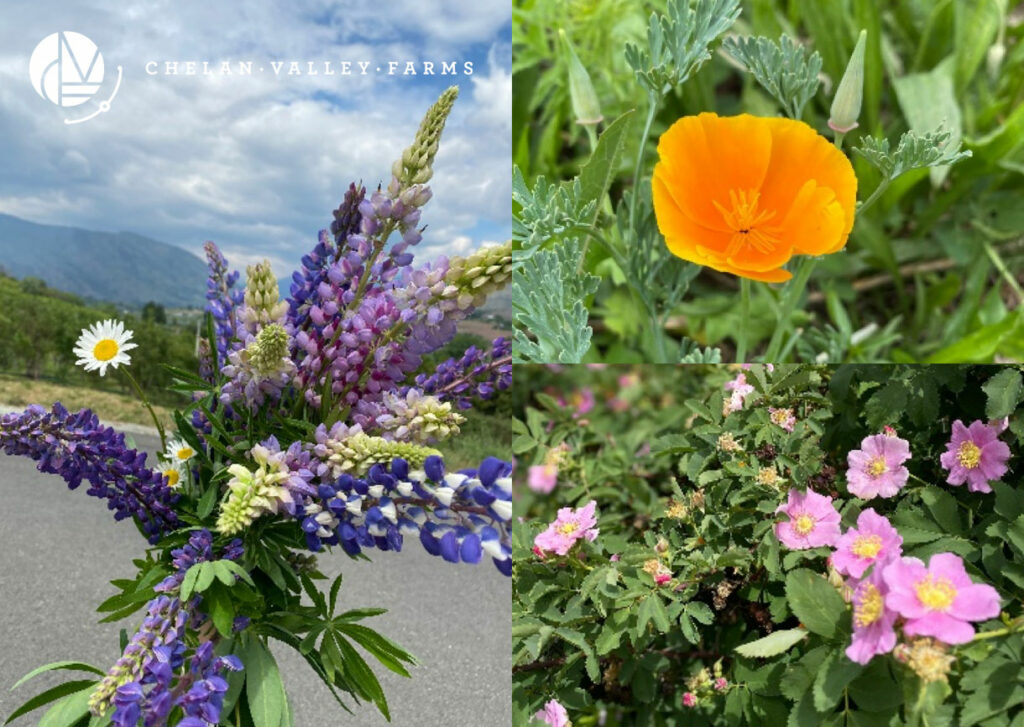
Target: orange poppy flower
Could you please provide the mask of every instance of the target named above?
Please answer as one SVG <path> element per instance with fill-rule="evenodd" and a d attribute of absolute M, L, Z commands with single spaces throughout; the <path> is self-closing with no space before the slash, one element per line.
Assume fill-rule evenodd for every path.
<path fill-rule="evenodd" d="M 848 158 L 805 122 L 782 118 L 762 118 L 745 114 L 733 117 L 719 117 L 714 112 L 680 118 L 660 138 L 652 182 L 653 203 L 658 225 L 670 251 L 680 258 L 743 277 L 770 282 L 782 282 L 793 276 L 781 267 L 795 254 L 825 255 L 842 249 L 854 224 L 857 180 Z"/>

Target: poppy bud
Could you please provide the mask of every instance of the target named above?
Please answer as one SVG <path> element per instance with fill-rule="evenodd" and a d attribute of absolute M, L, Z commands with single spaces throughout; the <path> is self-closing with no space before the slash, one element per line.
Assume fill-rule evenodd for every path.
<path fill-rule="evenodd" d="M 578 123 L 582 125 L 597 125 L 603 118 L 600 109 L 600 105 L 589 74 L 578 57 L 571 42 L 563 29 L 559 29 L 559 36 L 566 51 L 569 74 L 569 89 L 574 114 Z"/>
<path fill-rule="evenodd" d="M 866 36 L 866 31 L 862 30 L 843 76 L 836 90 L 830 112 L 829 127 L 840 134 L 845 134 L 858 126 L 857 120 L 860 113 L 863 94 L 864 59 Z"/>

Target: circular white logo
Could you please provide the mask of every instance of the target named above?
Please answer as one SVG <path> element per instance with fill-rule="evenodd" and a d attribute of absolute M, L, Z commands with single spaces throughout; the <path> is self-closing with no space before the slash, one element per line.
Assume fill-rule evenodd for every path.
<path fill-rule="evenodd" d="M 31 81 L 38 94 L 43 98 L 61 107 L 72 107 L 87 102 L 99 89 L 104 77 L 104 63 L 102 55 L 94 42 L 88 37 L 76 32 L 64 31 L 49 35 L 36 46 L 30 58 L 29 71 Z"/>

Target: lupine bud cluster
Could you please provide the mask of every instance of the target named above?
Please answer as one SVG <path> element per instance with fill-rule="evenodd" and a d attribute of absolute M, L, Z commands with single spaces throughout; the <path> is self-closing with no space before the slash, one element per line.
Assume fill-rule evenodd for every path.
<path fill-rule="evenodd" d="M 221 401 L 227 405 L 235 401 L 245 401 L 250 408 L 259 408 L 267 398 L 273 401 L 279 399 L 283 390 L 296 375 L 297 369 L 289 354 L 291 338 L 283 326 L 277 323 L 269 323 L 251 338 L 245 348 L 232 351 L 228 354 L 228 364 L 222 368 L 222 372 L 228 379 L 221 391 Z"/>
<path fill-rule="evenodd" d="M 296 510 L 292 491 L 303 492 L 306 488 L 306 479 L 301 472 L 292 472 L 286 462 L 286 453 L 274 450 L 262 444 L 254 446 L 249 455 L 258 464 L 254 471 L 238 463 L 230 465 L 228 472 L 233 476 L 228 485 L 228 494 L 222 506 L 217 525 L 218 532 L 225 534 L 237 533 L 247 527 L 258 517 L 264 514 L 292 513 Z"/>
<path fill-rule="evenodd" d="M 69 489 L 76 489 L 84 480 L 90 484 L 87 494 L 108 500 L 108 508 L 114 511 L 116 521 L 135 516 L 152 544 L 157 542 L 163 534 L 180 526 L 173 506 L 178 496 L 167 488 L 162 474 L 146 466 L 146 454 L 129 448 L 124 442 L 124 435 L 100 424 L 97 416 L 86 408 L 73 415 L 57 402 L 49 412 L 39 405 L 30 406 L 23 413 L 4 415 L 0 421 L 0 446 L 6 454 L 28 456 L 37 461 L 39 471 L 59 475 L 68 483 Z"/>
<path fill-rule="evenodd" d="M 325 425 L 320 425 L 315 432 L 315 443 L 311 449 L 312 453 L 329 472 L 330 477 L 338 477 L 343 474 L 364 475 L 375 464 L 389 463 L 395 458 L 402 458 L 414 467 L 421 467 L 429 456 L 441 454 L 435 449 L 412 443 L 390 440 L 366 434 L 360 425 L 348 426 L 337 422 L 329 431 Z"/>
<path fill-rule="evenodd" d="M 240 331 L 237 333 L 241 339 L 245 334 L 254 335 L 262 328 L 272 323 L 284 323 L 289 304 L 279 299 L 278 284 L 268 259 L 263 262 L 247 267 L 247 281 L 244 296 L 244 306 L 238 313 Z"/>
<path fill-rule="evenodd" d="M 412 441 L 420 443 L 427 443 L 442 440 L 460 431 L 459 425 L 466 419 L 453 409 L 451 402 L 442 402 L 438 397 L 425 394 L 415 388 L 411 388 L 403 395 L 385 392 L 382 402 L 387 412 L 377 417 L 377 423 L 386 438 L 392 438 L 399 441 Z"/>
<path fill-rule="evenodd" d="M 392 173 L 400 189 L 406 189 L 415 184 L 425 184 L 433 176 L 432 164 L 438 150 L 441 136 L 448 116 L 458 95 L 458 88 L 453 86 L 447 89 L 427 112 L 418 130 L 413 144 L 404 151 L 400 160 L 394 163 Z"/>

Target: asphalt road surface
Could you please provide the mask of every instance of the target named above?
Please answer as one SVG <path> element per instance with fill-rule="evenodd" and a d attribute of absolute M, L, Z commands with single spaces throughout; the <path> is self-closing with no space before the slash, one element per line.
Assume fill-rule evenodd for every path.
<path fill-rule="evenodd" d="M 0 721 L 28 698 L 57 683 L 88 676 L 65 670 L 42 675 L 11 692 L 12 684 L 33 668 L 53 661 L 78 660 L 106 669 L 118 659 L 118 633 L 122 627 L 133 633 L 139 622 L 138 614 L 117 624 L 99 624 L 95 607 L 115 591 L 109 580 L 135 576 L 131 559 L 141 556 L 146 545 L 130 522 L 115 522 L 104 501 L 85 495 L 86 484 L 72 493 L 58 476 L 39 474 L 32 460 L 0 454 Z M 489 563 L 453 565 L 425 553 L 418 542 L 408 540 L 402 553 L 373 553 L 373 563 L 353 562 L 341 553 L 321 556 L 320 567 L 328 577 L 345 572 L 338 609 L 369 606 L 389 608 L 389 613 L 366 622 L 413 653 L 422 664 L 411 669 L 412 679 L 405 679 L 379 666 L 375 668 L 391 707 L 392 724 L 401 727 L 500 727 L 511 723 L 510 582 Z M 356 716 L 344 713 L 298 653 L 281 644 L 274 645 L 298 727 L 385 725 L 386 721 L 372 705 L 350 705 Z M 12 727 L 34 726 L 46 710 L 40 709 L 12 723 Z M 157 440 L 136 435 L 137 445 L 153 451 Z"/>

